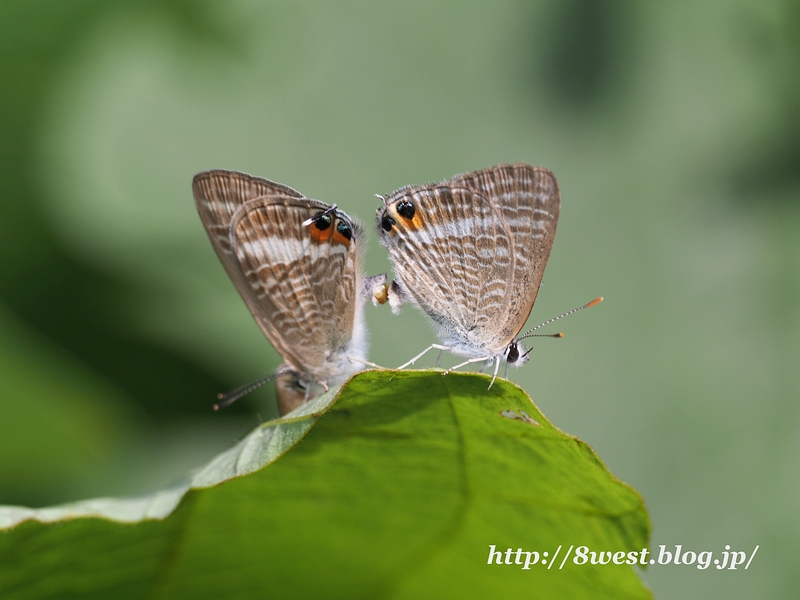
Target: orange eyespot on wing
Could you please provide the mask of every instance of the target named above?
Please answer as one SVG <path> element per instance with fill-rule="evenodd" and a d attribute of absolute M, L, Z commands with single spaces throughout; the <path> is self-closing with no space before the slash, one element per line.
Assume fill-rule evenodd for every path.
<path fill-rule="evenodd" d="M 325 212 L 304 222 L 311 228 L 311 235 L 312 241 L 319 243 L 332 243 L 349 247 L 353 237 L 353 227 L 347 220 L 335 217 L 327 212 Z"/>
<path fill-rule="evenodd" d="M 310 225 L 311 237 L 312 240 L 318 243 L 326 243 L 330 241 L 333 236 L 334 232 L 334 228 L 330 226 L 323 229 L 315 222 Z"/>
<path fill-rule="evenodd" d="M 332 236 L 333 243 L 343 245 L 349 248 L 352 239 L 352 235 L 348 235 L 338 227 L 337 227 L 335 231 Z"/>
<path fill-rule="evenodd" d="M 394 221 L 404 224 L 408 230 L 415 231 L 421 228 L 424 224 L 421 213 L 410 200 L 404 199 L 395 203 L 391 208 L 394 215 Z"/>

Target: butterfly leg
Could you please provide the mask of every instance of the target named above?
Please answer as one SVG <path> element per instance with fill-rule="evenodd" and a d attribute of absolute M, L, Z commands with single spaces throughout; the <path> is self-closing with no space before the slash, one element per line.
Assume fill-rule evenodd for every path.
<path fill-rule="evenodd" d="M 386 370 L 387 368 L 372 362 L 357 358 L 347 356 L 348 361 L 355 363 L 359 363 L 372 368 L 380 370 Z"/>
<path fill-rule="evenodd" d="M 440 365 L 440 362 L 443 354 L 443 350 L 441 349 L 440 348 L 439 353 L 436 362 L 435 366 L 437 369 Z"/>
<path fill-rule="evenodd" d="M 308 385 L 305 392 L 304 403 L 308 402 L 311 399 L 312 387 L 311 385 Z M 320 380 L 315 383 L 322 387 L 326 393 L 329 391 L 329 387 L 325 381 Z"/>
<path fill-rule="evenodd" d="M 483 356 L 481 357 L 473 358 L 463 362 L 448 369 L 441 374 L 446 375 L 451 372 L 469 364 L 479 362 L 484 362 L 495 357 L 492 356 Z"/>
<path fill-rule="evenodd" d="M 449 350 L 449 347 L 437 344 L 433 344 L 422 352 L 413 358 L 409 361 L 398 367 L 397 370 L 401 370 L 411 365 L 412 365 L 429 351 L 433 349 L 437 349 L 441 351 Z"/>
<path fill-rule="evenodd" d="M 499 355 L 496 359 L 496 362 L 493 376 L 489 386 L 487 389 L 491 389 L 491 388 L 497 377 L 500 361 L 501 359 Z"/>

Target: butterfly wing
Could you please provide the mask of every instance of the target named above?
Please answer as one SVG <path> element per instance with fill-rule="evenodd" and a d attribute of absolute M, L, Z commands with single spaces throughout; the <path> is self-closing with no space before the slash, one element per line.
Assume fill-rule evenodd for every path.
<path fill-rule="evenodd" d="M 508 274 L 508 301 L 501 316 L 505 318 L 499 335 L 503 342 L 503 347 L 515 337 L 525 325 L 536 299 L 555 237 L 558 218 L 560 213 L 560 192 L 557 181 L 552 172 L 545 168 L 519 163 L 512 165 L 502 165 L 457 176 L 452 180 L 452 185 L 462 184 L 489 199 L 509 238 L 513 249 L 513 266 Z"/>
<path fill-rule="evenodd" d="M 223 264 L 261 329 L 289 365 L 310 381 L 325 381 L 342 374 L 343 370 L 356 371 L 358 366 L 349 367 L 344 355 L 353 338 L 357 314 L 360 304 L 358 295 L 360 266 L 358 249 L 359 229 L 342 211 L 332 210 L 329 222 L 323 229 L 313 218 L 332 208 L 324 203 L 306 198 L 290 188 L 239 173 L 213 171 L 198 175 L 193 186 L 198 209 L 210 238 Z M 254 195 L 262 191 L 268 192 L 260 196 Z"/>
<path fill-rule="evenodd" d="M 199 173 L 194 177 L 192 186 L 196 207 L 215 251 L 232 281 L 252 312 L 249 287 L 243 276 L 233 249 L 230 234 L 230 226 L 234 213 L 247 201 L 262 197 L 266 198 L 281 196 L 304 198 L 302 194 L 284 185 L 236 171 L 220 170 L 212 170 Z"/>
<path fill-rule="evenodd" d="M 501 165 L 497 167 L 458 176 L 443 183 L 401 188 L 386 199 L 386 207 L 378 214 L 380 239 L 389 250 L 398 276 L 407 291 L 436 324 L 439 335 L 445 342 L 461 348 L 464 353 L 477 355 L 502 351 L 521 329 L 532 308 L 554 237 L 560 203 L 557 185 L 550 171 L 525 165 Z"/>

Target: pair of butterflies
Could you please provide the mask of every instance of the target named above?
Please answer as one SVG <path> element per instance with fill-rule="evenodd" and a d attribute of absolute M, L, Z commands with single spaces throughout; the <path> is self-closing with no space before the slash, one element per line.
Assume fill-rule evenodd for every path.
<path fill-rule="evenodd" d="M 366 301 L 389 302 L 395 313 L 405 301 L 416 304 L 430 317 L 442 344 L 434 344 L 406 364 L 404 368 L 430 349 L 446 350 L 469 358 L 465 363 L 494 361 L 496 377 L 500 362 L 520 365 L 528 356 L 517 337 L 531 312 L 553 242 L 561 203 L 556 177 L 547 169 L 516 163 L 459 175 L 442 183 L 404 187 L 385 197 L 377 215 L 378 232 L 393 261 L 396 277 L 389 287 L 385 275 L 362 277 L 363 230 L 344 211 L 306 196 L 287 186 L 235 171 L 211 170 L 194 176 L 193 190 L 197 208 L 216 253 L 264 334 L 285 360 L 274 376 L 231 392 L 219 406 L 229 403 L 268 379 L 275 378 L 282 415 L 359 370 L 366 364 L 366 335 L 363 312 Z"/>

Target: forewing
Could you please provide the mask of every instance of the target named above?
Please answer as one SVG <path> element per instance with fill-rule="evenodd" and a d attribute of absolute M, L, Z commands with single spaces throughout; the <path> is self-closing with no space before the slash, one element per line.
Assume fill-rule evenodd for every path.
<path fill-rule="evenodd" d="M 229 276 L 237 289 L 248 304 L 249 287 L 245 280 L 233 251 L 230 229 L 231 221 L 237 210 L 245 203 L 260 197 L 268 198 L 280 196 L 286 197 L 305 198 L 302 194 L 287 186 L 258 177 L 235 171 L 221 170 L 212 170 L 199 173 L 194 177 L 192 187 L 197 209 L 214 249 Z"/>
<path fill-rule="evenodd" d="M 489 199 L 509 236 L 513 250 L 512 259 L 513 266 L 508 276 L 508 302 L 503 313 L 497 316 L 504 321 L 497 335 L 506 344 L 519 334 L 531 311 L 536 298 L 555 237 L 557 223 L 560 212 L 560 191 L 555 177 L 549 169 L 523 164 L 498 166 L 453 177 L 451 185 L 464 185 Z"/>

